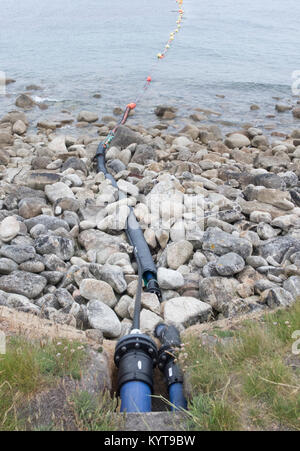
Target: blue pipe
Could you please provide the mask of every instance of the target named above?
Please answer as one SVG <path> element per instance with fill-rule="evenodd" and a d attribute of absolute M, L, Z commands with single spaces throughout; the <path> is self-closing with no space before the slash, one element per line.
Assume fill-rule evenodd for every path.
<path fill-rule="evenodd" d="M 169 400 L 171 404 L 171 411 L 175 411 L 182 408 L 186 410 L 187 408 L 187 402 L 185 398 L 183 388 L 183 384 L 181 383 L 173 383 L 169 388 Z"/>
<path fill-rule="evenodd" d="M 151 387 L 147 384 L 143 382 L 137 381 L 133 381 L 127 383 L 122 386 L 120 391 L 121 403 L 121 412 L 134 412 L 132 413 L 141 412 L 151 412 L 152 404 L 151 391 Z"/>

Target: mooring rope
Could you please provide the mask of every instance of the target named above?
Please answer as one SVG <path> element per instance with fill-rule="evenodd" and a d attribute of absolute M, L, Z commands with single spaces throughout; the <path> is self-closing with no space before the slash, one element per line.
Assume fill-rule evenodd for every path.
<path fill-rule="evenodd" d="M 168 52 L 177 34 L 179 33 L 184 14 L 183 5 L 183 0 L 175 0 L 178 5 L 178 13 L 179 15 L 176 22 L 176 27 L 170 34 L 167 42 L 161 52 L 157 54 L 155 63 L 153 63 L 148 76 L 143 87 L 137 96 L 134 102 L 128 104 L 120 121 L 116 125 L 110 132 L 105 139 L 102 144 L 103 148 L 106 150 L 108 149 L 111 143 L 114 138 L 116 132 L 120 126 L 125 124 L 128 118 L 131 111 L 135 109 L 137 105 L 141 100 L 150 86 L 153 78 L 153 73 L 157 64 L 166 57 L 167 52 Z"/>

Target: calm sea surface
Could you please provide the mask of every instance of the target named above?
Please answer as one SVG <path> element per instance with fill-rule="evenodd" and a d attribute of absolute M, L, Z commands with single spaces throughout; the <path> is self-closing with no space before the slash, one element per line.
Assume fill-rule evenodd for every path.
<path fill-rule="evenodd" d="M 18 81 L 8 87 L 6 97 L 0 97 L 0 115 L 12 108 L 17 94 L 25 91 L 26 86 L 33 83 L 42 86 L 44 90 L 34 93 L 49 104 L 48 111 L 35 110 L 32 114 L 37 117 L 49 115 L 67 109 L 75 113 L 84 108 L 99 112 L 99 116 L 110 114 L 114 106 L 122 106 L 134 100 L 146 77 L 158 52 L 162 50 L 170 32 L 174 29 L 177 16 L 175 0 L 0 0 L 0 70 Z M 292 128 L 295 124 L 290 112 L 269 119 L 265 116 L 274 113 L 275 97 L 280 97 L 284 103 L 294 101 L 291 90 L 292 72 L 300 69 L 300 0 L 184 0 L 185 18 L 182 28 L 168 56 L 157 68 L 152 86 L 136 111 L 135 122 L 148 123 L 155 121 L 153 111 L 156 104 L 165 103 L 178 106 L 184 115 L 188 116 L 197 107 L 210 108 L 223 114 L 212 120 L 238 124 L 251 122 L 261 126 L 274 123 L 278 129 Z M 257 111 L 250 111 L 250 106 L 253 102 L 262 108 Z M 94 99 L 94 93 L 101 93 L 102 99 Z"/>

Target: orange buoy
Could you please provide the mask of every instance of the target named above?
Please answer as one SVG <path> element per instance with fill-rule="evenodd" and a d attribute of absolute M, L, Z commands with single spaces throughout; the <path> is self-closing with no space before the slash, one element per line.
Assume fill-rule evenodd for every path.
<path fill-rule="evenodd" d="M 126 106 L 131 110 L 135 109 L 136 107 L 136 103 L 131 103 Z"/>

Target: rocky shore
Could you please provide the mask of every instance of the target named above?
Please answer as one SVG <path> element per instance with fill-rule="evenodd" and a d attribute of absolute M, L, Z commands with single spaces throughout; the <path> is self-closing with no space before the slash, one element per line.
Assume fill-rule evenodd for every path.
<path fill-rule="evenodd" d="M 216 125 L 201 125 L 200 113 L 195 113 L 176 134 L 168 132 L 168 124 L 178 113 L 174 107 L 162 106 L 157 108 L 157 125 L 148 129 L 131 120 L 127 127 L 120 127 L 107 154 L 107 166 L 118 182 L 119 189 L 128 195 L 119 202 L 117 190 L 100 174 L 95 173 L 94 158 L 98 144 L 115 125 L 120 111 L 116 108 L 114 116 L 99 117 L 95 112 L 83 111 L 75 118 L 65 110 L 54 120 L 42 120 L 32 125 L 25 109 L 33 106 L 25 95 L 17 99 L 18 110 L 6 114 L 0 121 L 0 305 L 39 316 L 61 324 L 71 325 L 85 331 L 88 337 L 116 339 L 128 332 L 131 327 L 137 283 L 137 267 L 124 231 L 130 205 L 134 209 L 158 268 L 158 281 L 162 289 L 163 303 L 154 294 L 144 293 L 142 300 L 141 329 L 150 334 L 160 321 L 178 325 L 181 331 L 194 324 L 290 305 L 300 293 L 300 129 L 265 136 L 263 131 L 251 125 L 225 136 Z M 294 106 L 294 118 L 300 117 L 300 106 Z"/>

